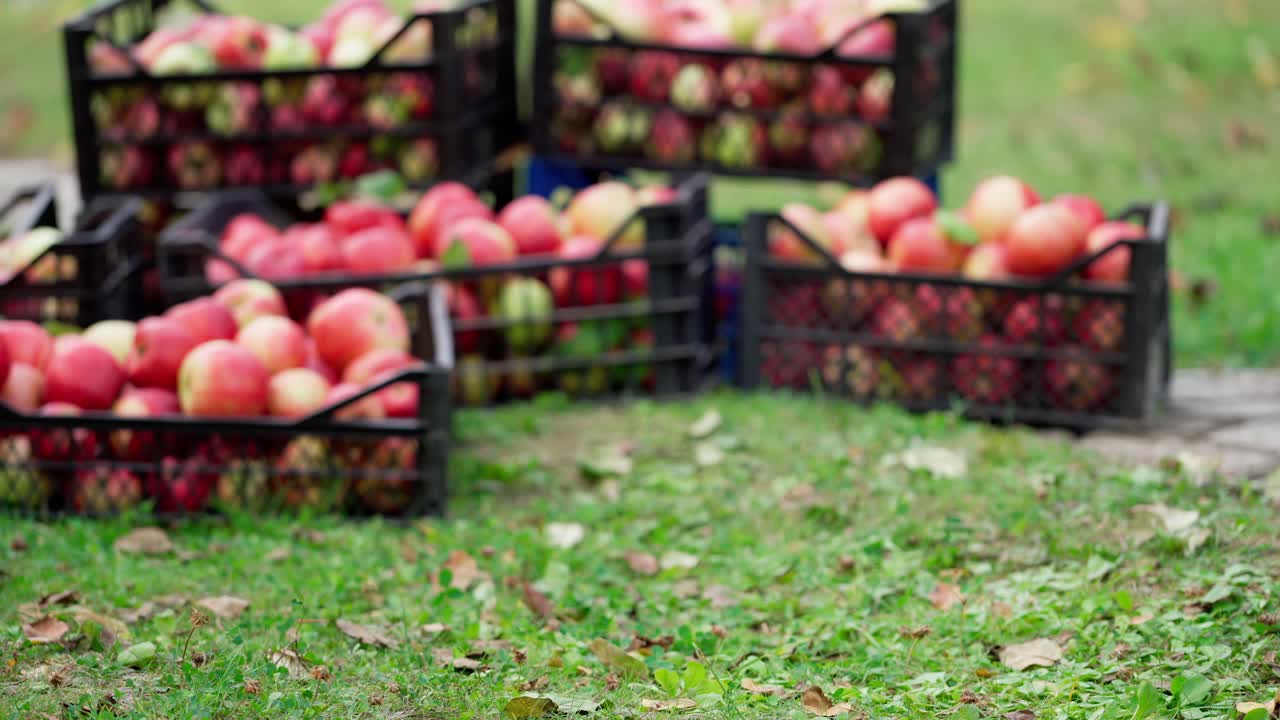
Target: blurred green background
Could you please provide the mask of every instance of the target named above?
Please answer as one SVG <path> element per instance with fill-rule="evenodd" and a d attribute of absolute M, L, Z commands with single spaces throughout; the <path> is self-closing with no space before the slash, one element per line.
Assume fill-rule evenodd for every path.
<path fill-rule="evenodd" d="M 1178 357 L 1180 365 L 1274 365 L 1280 362 L 1280 291 L 1271 281 L 1280 271 L 1280 6 L 1276 0 L 1102 0 L 1030 3 L 1025 0 L 963 0 L 958 159 L 944 175 L 944 204 L 960 205 L 974 183 L 986 175 L 1008 172 L 1024 177 L 1045 194 L 1072 191 L 1092 193 L 1114 210 L 1134 200 L 1167 198 L 1176 206 L 1174 248 Z M 90 4 L 81 0 L 4 0 L 0 5 L 0 156 L 46 156 L 69 165 L 72 157 L 59 24 Z M 328 4 L 323 0 L 222 0 L 217 6 L 271 20 L 304 22 Z M 773 206 L 789 198 L 809 195 L 812 189 L 768 182 L 718 195 L 723 213 L 728 196 L 739 206 Z M 535 0 L 522 0 L 527 13 Z"/>

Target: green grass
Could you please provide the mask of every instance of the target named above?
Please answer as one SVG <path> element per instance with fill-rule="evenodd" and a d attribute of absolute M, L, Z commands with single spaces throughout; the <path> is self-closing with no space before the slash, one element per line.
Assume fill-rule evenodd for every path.
<path fill-rule="evenodd" d="M 1273 292 L 1269 273 L 1280 266 L 1280 248 L 1275 229 L 1264 233 L 1264 218 L 1279 214 L 1274 169 L 1280 162 L 1280 138 L 1271 119 L 1280 111 L 1280 5 L 1270 0 L 1089 0 L 1027 3 L 1022 0 L 972 0 L 964 3 L 958 158 L 945 177 L 945 199 L 957 205 L 979 178 L 998 172 L 1021 174 L 1044 192 L 1081 191 L 1096 194 L 1115 210 L 1135 200 L 1168 198 L 1178 210 L 1173 249 L 1174 265 L 1191 286 L 1208 292 L 1181 292 L 1176 300 L 1177 356 L 1181 365 L 1275 365 L 1280 358 L 1280 296 Z M 71 154 L 57 22 L 85 4 L 83 0 L 13 1 L 0 8 L 0 129 L 0 152 L 50 154 L 69 161 Z M 753 188 L 734 185 L 717 194 L 720 215 L 732 215 L 744 206 L 766 207 L 809 194 L 808 189 L 759 183 Z M 280 20 L 305 20 L 326 3 L 319 0 L 290 0 L 272 3 L 226 0 L 219 5 Z"/>
<path fill-rule="evenodd" d="M 815 684 L 855 709 L 848 717 L 995 717 L 1026 708 L 1040 718 L 1224 718 L 1236 702 L 1268 699 L 1275 683 L 1277 561 L 1272 506 L 1252 488 L 1209 484 L 1177 470 L 1121 471 L 1038 436 L 968 425 L 946 416 L 916 417 L 819 400 L 720 394 L 693 403 L 563 411 L 534 407 L 462 415 L 463 446 L 455 457 L 456 500 L 451 519 L 400 526 L 378 522 L 234 518 L 228 525 L 194 524 L 169 531 L 180 555 L 138 556 L 111 549 L 130 522 L 0 520 L 4 577 L 0 590 L 6 662 L 0 676 L 0 704 L 11 717 L 74 717 L 80 705 L 98 709 L 96 717 L 332 717 L 493 718 L 532 681 L 544 693 L 602 705 L 592 717 L 640 716 L 642 701 L 686 697 L 698 703 L 687 717 L 726 718 L 806 718 L 799 692 Z M 69 588 L 79 591 L 78 606 L 111 618 L 163 596 L 238 596 L 251 602 L 244 615 L 193 628 L 187 603 L 129 626 L 127 642 L 157 645 L 155 663 L 136 671 L 124 668 L 120 648 L 101 632 L 111 621 L 76 620 L 72 605 L 48 608 L 71 625 L 62 645 L 33 645 L 23 640 L 21 605 Z M 1060 663 L 1018 672 L 1001 664 L 998 647 L 1050 638 L 1064 649 Z M 1132 508 L 1157 503 L 1200 514 L 1187 530 L 1153 533 Z M 723 462 L 699 467 L 690 425 L 712 408 L 725 420 L 707 442 L 723 452 Z M 616 456 L 624 438 L 635 466 L 621 478 L 588 481 L 578 470 L 583 459 Z M 331 679 L 291 678 L 267 659 L 281 648 L 296 648 L 309 668 L 322 665 Z M 361 645 L 335 628 L 339 618 L 373 627 L 397 642 L 394 649 Z M 463 589 L 451 589 L 445 561 L 459 551 L 475 562 L 481 575 Z M 907 470 L 903 452 L 944 451 L 966 463 L 954 478 L 938 460 Z M 620 648 L 645 645 L 659 643 L 607 665 L 589 649 L 600 638 Z M 548 599 L 556 619 L 550 623 L 533 614 L 523 598 L 525 581 Z M 580 524 L 584 536 L 572 547 L 555 547 L 548 523 Z M 929 600 L 939 583 L 954 583 L 965 601 L 943 611 Z M 628 551 L 667 559 L 652 577 L 630 569 Z M 442 667 L 436 658 L 446 652 L 457 658 L 475 651 L 478 672 Z M 746 680 L 783 687 L 782 696 L 758 696 L 742 690 Z M 1199 531 L 1205 544 L 1189 549 L 1186 537 Z M 1135 711 L 1140 693 L 1156 706 Z"/>

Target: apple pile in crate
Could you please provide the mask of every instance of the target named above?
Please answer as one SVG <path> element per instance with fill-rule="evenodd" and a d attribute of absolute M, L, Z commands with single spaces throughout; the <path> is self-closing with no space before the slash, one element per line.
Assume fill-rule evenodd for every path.
<path fill-rule="evenodd" d="M 1080 293 L 1079 288 L 1120 287 L 1129 283 L 1131 251 L 1122 241 L 1148 239 L 1148 230 L 1136 223 L 1109 221 L 1098 201 L 1083 195 L 1061 195 L 1045 202 L 1031 186 L 1016 178 L 999 175 L 977 185 L 962 212 L 942 211 L 931 189 L 913 178 L 893 178 L 864 191 L 853 191 L 828 213 L 800 204 L 787 205 L 779 215 L 802 232 L 804 239 L 782 222 L 771 222 L 767 242 L 771 258 L 801 265 L 835 261 L 850 275 L 822 275 L 818 283 L 799 276 L 770 276 L 766 325 L 824 330 L 866 338 L 866 342 L 826 343 L 814 340 L 764 340 L 761 349 L 761 374 L 768 385 L 808 389 L 816 381 L 838 392 L 866 399 L 892 399 L 905 404 L 938 407 L 949 394 L 976 406 L 997 407 L 1026 403 L 1038 382 L 1049 410 L 1077 413 L 1104 411 L 1115 401 L 1126 336 L 1126 299 Z"/>
<path fill-rule="evenodd" d="M 572 154 L 643 157 L 662 166 L 700 164 L 734 170 L 815 170 L 823 174 L 849 177 L 875 173 L 881 163 L 884 139 L 878 129 L 891 119 L 896 78 L 890 68 L 856 63 L 853 59 L 892 57 L 897 49 L 893 20 L 879 18 L 887 13 L 923 11 L 926 2 L 852 2 L 820 0 L 702 0 L 633 0 L 626 2 L 555 0 L 552 29 L 558 37 L 617 38 L 648 47 L 566 44 L 558 46 L 552 82 L 557 107 L 550 131 L 559 150 Z M 935 99 L 943 83 L 937 64 L 920 62 L 915 92 L 922 107 Z M 779 53 L 815 58 L 834 47 L 830 61 L 770 59 L 768 54 Z M 697 53 L 698 49 L 741 50 L 743 55 Z M 946 35 L 945 28 L 937 27 L 933 35 Z"/>
<path fill-rule="evenodd" d="M 324 277 L 419 275 L 469 268 L 492 271 L 450 282 L 449 308 L 455 327 L 457 397 L 468 405 L 485 404 L 498 397 L 528 397 L 541 390 L 557 389 L 574 394 L 601 394 L 620 387 L 647 387 L 653 380 L 650 367 L 582 368 L 542 372 L 535 369 L 535 357 L 596 358 L 606 352 L 653 349 L 654 339 L 647 311 L 649 264 L 639 257 L 645 242 L 645 227 L 636 215 L 641 206 L 671 202 L 677 191 L 664 185 L 637 189 L 612 180 L 578 191 L 561 211 L 540 196 L 523 196 L 496 213 L 469 188 L 459 183 L 441 183 L 426 192 L 406 219 L 391 209 L 368 200 L 340 201 L 327 208 L 322 222 L 278 229 L 252 214 L 238 215 L 224 229 L 218 249 L 256 276 L 279 282 Z M 221 259 L 206 261 L 206 280 L 217 286 L 239 276 L 235 268 Z M 557 320 L 558 309 L 618 306 L 630 302 L 631 310 L 606 309 L 574 321 Z M 562 261 L 582 261 L 600 256 L 600 264 L 557 267 Z M 509 371 L 490 371 L 486 360 L 503 361 Z M 632 255 L 631 259 L 609 260 L 612 254 Z"/>
<path fill-rule="evenodd" d="M 388 134 L 369 139 L 337 140 L 315 136 L 317 129 L 399 130 L 434 117 L 435 77 L 421 68 L 432 56 L 433 32 L 429 19 L 408 20 L 394 13 L 383 0 L 337 0 L 315 21 L 296 31 L 243 16 L 216 15 L 180 16 L 126 49 L 98 41 L 89 50 L 90 71 L 96 76 L 129 76 L 139 67 L 155 77 L 211 75 L 221 72 L 250 73 L 244 80 L 167 81 L 158 92 L 149 84 L 114 83 L 93 96 L 90 107 L 97 130 L 107 142 L 100 156 L 103 186 L 118 191 L 157 187 L 197 190 L 222 186 L 309 185 L 393 168 L 414 184 L 435 178 L 439 164 L 438 140 L 421 132 Z M 492 42 L 497 33 L 497 15 L 484 11 L 469 15 L 458 43 L 463 46 Z M 385 46 L 377 67 L 358 74 L 272 75 L 278 71 L 362 68 Z M 428 13 L 460 7 L 463 0 L 421 0 L 413 6 L 414 13 Z M 279 139 L 265 145 L 254 136 Z"/>
<path fill-rule="evenodd" d="M 106 414 L 121 419 L 178 417 L 232 422 L 264 417 L 297 420 L 359 394 L 370 385 L 424 364 L 410 354 L 410 332 L 403 311 L 393 300 L 369 290 L 348 289 L 317 306 L 303 325 L 290 320 L 281 293 L 264 281 L 247 280 L 230 283 L 213 296 L 196 299 L 139 322 L 103 321 L 75 334 L 53 337 L 37 323 L 0 320 L 0 401 L 17 413 L 72 417 Z M 328 443 L 319 437 L 301 435 L 246 444 L 201 432 L 199 439 L 169 437 L 169 433 L 120 430 L 97 433 L 82 428 L 7 433 L 0 456 L 0 505 L 37 508 L 58 492 L 72 511 L 94 514 L 121 511 L 152 499 L 160 511 L 197 511 L 215 502 L 229 507 L 332 507 L 349 490 L 372 511 L 393 512 L 409 502 L 413 488 L 401 475 L 366 477 L 351 488 L 340 487 L 331 468 L 365 466 L 408 471 L 416 467 L 416 443 L 400 437 Z M 332 416 L 336 422 L 418 417 L 419 385 L 404 381 L 343 407 Z M 70 468 L 64 473 L 28 469 L 48 465 Z"/>

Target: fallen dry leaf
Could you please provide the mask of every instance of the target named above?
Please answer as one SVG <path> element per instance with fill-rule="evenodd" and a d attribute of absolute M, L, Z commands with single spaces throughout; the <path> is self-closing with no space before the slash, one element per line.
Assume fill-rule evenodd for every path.
<path fill-rule="evenodd" d="M 630 675 L 638 677 L 648 676 L 647 666 L 640 660 L 630 655 L 603 638 L 597 638 L 589 643 L 588 647 L 593 654 L 607 666 L 625 675 Z"/>
<path fill-rule="evenodd" d="M 732 607 L 736 605 L 738 601 L 736 592 L 729 588 L 722 585 L 713 585 L 704 589 L 702 593 L 702 598 L 708 600 L 712 608 L 717 609 L 724 609 Z"/>
<path fill-rule="evenodd" d="M 174 547 L 172 542 L 166 533 L 158 527 L 144 527 L 136 529 L 117 539 L 114 544 L 115 549 L 123 553 L 163 554 L 172 552 Z"/>
<path fill-rule="evenodd" d="M 300 678 L 307 677 L 308 673 L 306 665 L 296 651 L 287 648 L 271 654 L 269 658 L 274 665 L 286 669 L 291 678 Z"/>
<path fill-rule="evenodd" d="M 76 622 L 82 627 L 90 623 L 98 625 L 103 631 L 103 638 L 104 644 L 111 645 L 116 638 L 129 638 L 130 634 L 127 625 L 119 619 L 97 613 L 85 607 L 75 606 L 69 610 Z"/>
<path fill-rule="evenodd" d="M 536 718 L 559 712 L 559 706 L 550 698 L 521 696 L 509 700 L 503 709 L 503 717 L 515 719 L 526 718 Z"/>
<path fill-rule="evenodd" d="M 522 598 L 525 605 L 536 615 L 545 619 L 552 619 L 555 615 L 554 607 L 551 602 L 546 596 L 531 585 L 528 581 L 523 581 L 523 594 Z"/>
<path fill-rule="evenodd" d="M 1062 648 L 1051 639 L 1041 638 L 1022 643 L 1006 646 L 1000 649 L 999 654 L 1000 662 L 1013 670 L 1018 671 L 1035 666 L 1050 667 L 1058 663 L 1063 657 Z"/>
<path fill-rule="evenodd" d="M 46 616 L 34 622 L 23 626 L 24 634 L 29 641 L 35 644 L 49 644 L 59 642 L 70 629 L 68 624 L 52 616 Z"/>
<path fill-rule="evenodd" d="M 700 467 L 704 468 L 717 466 L 723 463 L 725 459 L 725 454 L 722 448 L 717 444 L 711 441 L 705 441 L 697 444 L 695 448 L 695 463 Z"/>
<path fill-rule="evenodd" d="M 758 683 L 750 679 L 744 679 L 741 683 L 741 688 L 746 692 L 754 694 L 770 696 L 782 695 L 786 690 L 779 686 Z"/>
<path fill-rule="evenodd" d="M 654 712 L 691 709 L 696 707 L 696 701 L 686 698 L 680 698 L 671 700 L 659 700 L 641 699 L 641 708 Z"/>
<path fill-rule="evenodd" d="M 132 624 L 149 619 L 159 613 L 163 609 L 158 605 L 151 601 L 146 601 L 137 608 L 120 612 L 120 616 L 127 624 Z"/>
<path fill-rule="evenodd" d="M 206 609 L 216 616 L 223 619 L 234 619 L 240 616 L 251 605 L 248 600 L 232 596 L 215 596 L 196 600 L 195 605 Z"/>
<path fill-rule="evenodd" d="M 1036 720 L 1036 714 L 1030 710 L 1024 709 L 1006 713 L 1003 716 L 1004 720 Z"/>
<path fill-rule="evenodd" d="M 298 528 L 293 534 L 295 538 L 317 545 L 324 545 L 327 541 L 327 536 L 322 531 L 311 528 Z"/>
<path fill-rule="evenodd" d="M 632 571 L 640 575 L 649 576 L 656 575 L 660 570 L 658 560 L 652 555 L 647 553 L 636 551 L 628 551 L 625 555 L 626 562 Z"/>
<path fill-rule="evenodd" d="M 477 563 L 469 554 L 461 550 L 453 550 L 444 564 L 445 568 L 450 570 L 452 577 L 450 581 L 450 587 L 465 591 L 479 578 L 480 572 Z"/>
<path fill-rule="evenodd" d="M 1236 704 L 1235 708 L 1238 713 L 1245 715 L 1255 710 L 1261 709 L 1266 710 L 1269 715 L 1274 715 L 1276 710 L 1277 702 L 1274 698 L 1266 703 L 1246 702 L 1241 702 Z"/>
<path fill-rule="evenodd" d="M 465 657 L 453 658 L 452 667 L 456 670 L 467 672 L 476 672 L 486 668 L 477 660 Z"/>
<path fill-rule="evenodd" d="M 1187 554 L 1192 554 L 1206 543 L 1212 534 L 1210 528 L 1195 528 L 1186 534 L 1186 550 Z"/>
<path fill-rule="evenodd" d="M 279 562 L 288 559 L 292 553 L 288 547 L 280 547 L 272 550 L 264 557 L 269 562 Z"/>
<path fill-rule="evenodd" d="M 585 527 L 578 523 L 548 523 L 545 528 L 548 544 L 559 549 L 570 549 L 581 543 L 585 536 Z"/>
<path fill-rule="evenodd" d="M 721 414 L 715 409 L 710 409 L 689 427 L 689 435 L 696 439 L 703 439 L 711 435 L 720 427 L 722 420 Z"/>
<path fill-rule="evenodd" d="M 821 717 L 835 717 L 843 713 L 851 712 L 855 709 L 847 703 L 833 704 L 822 689 L 817 686 L 812 686 L 803 692 L 801 698 L 804 709 L 811 714 Z"/>
<path fill-rule="evenodd" d="M 1179 510 L 1163 504 L 1146 504 L 1135 506 L 1131 510 L 1134 514 L 1147 517 L 1155 520 L 1160 529 L 1171 534 L 1177 534 L 1191 529 L 1200 516 L 1199 512 L 1194 510 Z"/>
<path fill-rule="evenodd" d="M 29 546 L 26 540 L 21 536 L 14 536 L 10 543 L 10 548 L 16 552 L 21 552 L 27 550 Z"/>
<path fill-rule="evenodd" d="M 684 569 L 691 569 L 697 566 L 699 561 L 696 556 L 686 553 L 678 551 L 669 551 L 662 556 L 659 562 L 661 569 L 668 569 L 677 568 Z"/>
<path fill-rule="evenodd" d="M 924 470 L 939 478 L 948 479 L 961 479 L 967 471 L 967 460 L 965 455 L 952 449 L 940 447 L 917 446 L 885 458 L 887 463 L 896 464 L 913 471 Z"/>
<path fill-rule="evenodd" d="M 1139 625 L 1144 624 L 1155 617 L 1150 613 L 1143 613 L 1138 615 L 1131 617 L 1129 621 L 1131 625 Z"/>
<path fill-rule="evenodd" d="M 79 593 L 75 590 L 66 590 L 41 597 L 37 602 L 37 607 L 44 608 L 52 605 L 73 604 L 79 600 Z"/>
<path fill-rule="evenodd" d="M 335 622 L 336 627 L 344 634 L 364 644 L 394 649 L 399 645 L 398 641 L 379 629 L 359 624 L 344 619 L 340 619 Z"/>
<path fill-rule="evenodd" d="M 938 582 L 928 598 L 935 608 L 945 611 L 950 609 L 955 606 L 964 602 L 965 598 L 961 592 L 959 587 L 953 584 L 942 582 Z"/>
<path fill-rule="evenodd" d="M 448 626 L 440 623 L 429 623 L 421 626 L 420 629 L 423 633 L 430 634 L 439 634 L 445 632 L 449 629 Z"/>
<path fill-rule="evenodd" d="M 534 679 L 524 682 L 517 688 L 522 691 L 538 691 L 546 687 L 549 683 L 549 675 L 541 675 Z"/>

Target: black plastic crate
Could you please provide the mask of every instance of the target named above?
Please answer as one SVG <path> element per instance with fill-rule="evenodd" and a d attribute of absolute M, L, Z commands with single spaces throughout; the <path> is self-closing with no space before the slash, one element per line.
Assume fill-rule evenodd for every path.
<path fill-rule="evenodd" d="M 259 187 L 287 197 L 319 183 L 355 177 L 380 169 L 395 169 L 418 188 L 443 179 L 468 180 L 485 174 L 499 152 L 517 140 L 514 96 L 515 0 L 475 0 L 455 10 L 407 15 L 403 27 L 362 66 L 272 70 L 221 70 L 199 74 L 153 74 L 126 51 L 156 28 L 156 13 L 173 5 L 204 13 L 221 14 L 206 0 L 110 0 L 63 26 L 79 181 L 85 197 L 124 192 L 166 197 L 180 191 L 201 191 L 227 187 Z M 425 32 L 432 39 L 428 54 L 396 54 L 410 38 Z"/>
<path fill-rule="evenodd" d="M 20 413 L 0 403 L 0 510 L 45 515 L 67 514 L 104 515 L 148 507 L 158 515 L 183 515 L 219 511 L 282 512 L 343 512 L 354 515 L 412 516 L 444 513 L 447 497 L 446 469 L 450 442 L 451 405 L 449 383 L 453 353 L 443 290 L 416 283 L 399 287 L 391 294 L 403 304 L 416 329 L 414 354 L 428 360 L 425 367 L 405 370 L 343 401 L 296 421 L 267 418 L 217 420 L 186 417 L 123 418 L 109 413 L 89 413 L 73 416 Z M 420 399 L 418 418 L 371 421 L 336 417 L 377 392 L 398 383 L 416 384 Z"/>
<path fill-rule="evenodd" d="M 104 198 L 94 202 L 80 214 L 72 231 L 62 235 L 59 241 L 41 252 L 0 282 L 0 315 L 12 319 L 69 324 L 83 327 L 101 319 L 131 317 L 137 310 L 140 291 L 141 261 L 136 246 L 140 231 L 138 216 L 141 202 L 127 198 Z M 57 227 L 57 206 L 52 186 L 19 192 L 0 212 L 0 216 L 24 207 L 13 229 L 15 235 L 35 227 Z"/>
<path fill-rule="evenodd" d="M 552 23 L 556 5 L 577 0 L 539 0 L 532 137 L 539 154 L 607 169 L 705 170 L 724 175 L 788 177 L 815 180 L 839 180 L 861 185 L 897 175 L 928 176 L 952 159 L 955 121 L 958 0 L 932 0 L 921 13 L 893 13 L 853 28 L 840 42 L 813 56 L 734 49 L 692 49 L 628 42 L 610 28 L 600 34 L 556 34 Z M 893 53 L 876 56 L 841 54 L 844 41 L 882 21 L 892 23 Z M 683 73 L 696 79 L 682 82 L 677 103 L 671 87 Z"/>
<path fill-rule="evenodd" d="M 325 275 L 293 279 L 272 279 L 293 306 L 306 307 L 317 294 L 354 286 L 384 287 L 410 278 L 448 280 L 458 362 L 455 374 L 456 396 L 469 406 L 523 398 L 544 390 L 561 390 L 572 396 L 609 397 L 632 393 L 666 395 L 690 393 L 702 389 L 713 367 L 713 264 L 714 226 L 707 215 L 707 178 L 697 175 L 680 186 L 674 202 L 644 207 L 613 233 L 593 255 L 573 259 L 527 257 L 510 264 L 438 270 L 418 275 L 373 276 Z M 218 241 L 227 223 L 238 214 L 252 212 L 280 228 L 304 218 L 288 213 L 257 192 L 229 192 L 218 195 L 163 233 L 159 255 L 162 284 L 171 302 L 209 293 L 215 288 L 204 275 L 207 262 L 223 260 L 247 278 L 252 274 L 218 251 Z M 526 310 L 525 299 L 511 299 L 506 318 L 492 311 L 506 286 L 516 278 L 537 280 L 550 292 L 554 309 L 548 313 Z M 620 249 L 620 238 L 638 223 L 644 224 L 643 248 Z"/>
<path fill-rule="evenodd" d="M 1147 238 L 1123 242 L 1084 258 L 1046 281 L 983 282 L 957 276 L 849 272 L 790 223 L 775 215 L 751 215 L 743 229 L 747 258 L 743 292 L 740 382 L 746 388 L 772 387 L 828 393 L 864 402 L 894 402 L 917 412 L 958 408 L 974 418 L 1084 429 L 1149 420 L 1166 400 L 1172 358 L 1168 278 L 1169 208 L 1164 204 L 1130 207 L 1118 218 L 1143 222 Z M 1120 285 L 1079 281 L 1079 271 L 1104 254 L 1130 252 L 1130 280 Z M 811 265 L 768 256 L 769 232 L 791 231 L 823 259 Z"/>

